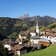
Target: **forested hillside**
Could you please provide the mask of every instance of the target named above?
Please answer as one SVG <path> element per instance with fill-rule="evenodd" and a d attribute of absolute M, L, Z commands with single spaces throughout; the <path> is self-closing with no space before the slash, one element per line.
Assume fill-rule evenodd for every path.
<path fill-rule="evenodd" d="M 56 19 L 52 17 L 46 16 L 42 17 L 38 16 L 33 16 L 35 17 L 22 18 L 23 19 L 18 18 L 14 18 L 4 17 L 0 17 L 0 35 L 4 35 L 2 36 L 6 37 L 13 33 L 14 32 L 19 33 L 21 31 L 25 31 L 30 28 L 36 25 L 37 21 L 39 24 L 39 26 L 45 26 L 45 27 L 51 24 L 56 22 Z M 0 38 L 1 38 L 1 37 L 0 36 Z"/>

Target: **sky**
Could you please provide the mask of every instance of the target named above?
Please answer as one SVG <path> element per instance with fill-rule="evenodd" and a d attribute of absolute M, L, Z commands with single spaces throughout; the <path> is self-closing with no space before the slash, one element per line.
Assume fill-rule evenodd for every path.
<path fill-rule="evenodd" d="M 31 16 L 48 16 L 55 17 L 56 19 L 56 0 L 0 0 L 0 17 L 8 17 L 17 18 L 21 16 L 26 13 L 28 13 L 30 17 Z"/>

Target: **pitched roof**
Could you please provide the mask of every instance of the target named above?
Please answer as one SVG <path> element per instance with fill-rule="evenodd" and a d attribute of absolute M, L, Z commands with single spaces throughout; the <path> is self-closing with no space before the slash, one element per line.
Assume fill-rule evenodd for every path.
<path fill-rule="evenodd" d="M 13 48 L 13 51 L 19 50 L 24 46 L 17 45 L 16 44 Z"/>
<path fill-rule="evenodd" d="M 5 39 L 3 40 L 4 44 L 8 43 L 6 44 L 11 44 L 12 43 L 11 39 Z"/>
<path fill-rule="evenodd" d="M 18 45 L 15 45 L 12 50 L 15 51 L 17 51 L 20 50 L 18 51 L 26 49 L 26 47 Z"/>
<path fill-rule="evenodd" d="M 30 33 L 26 31 L 22 31 L 20 32 L 21 36 L 26 36 Z"/>
<path fill-rule="evenodd" d="M 46 36 L 54 36 L 52 37 L 56 36 L 56 33 L 47 33 Z"/>
<path fill-rule="evenodd" d="M 47 29 L 44 31 L 48 32 L 52 32 L 52 29 Z"/>

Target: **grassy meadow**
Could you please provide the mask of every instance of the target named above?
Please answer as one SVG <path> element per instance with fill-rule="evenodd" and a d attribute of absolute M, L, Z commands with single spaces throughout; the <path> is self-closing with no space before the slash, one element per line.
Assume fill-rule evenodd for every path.
<path fill-rule="evenodd" d="M 54 44 L 55 45 L 51 45 L 45 49 L 35 51 L 28 53 L 21 55 L 22 56 L 56 56 L 56 45 Z"/>

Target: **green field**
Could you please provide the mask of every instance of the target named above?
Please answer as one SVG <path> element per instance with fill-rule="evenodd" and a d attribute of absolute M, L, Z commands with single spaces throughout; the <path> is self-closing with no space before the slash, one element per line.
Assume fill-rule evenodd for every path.
<path fill-rule="evenodd" d="M 35 51 L 28 53 L 21 55 L 22 56 L 56 56 L 56 45 L 51 45 L 45 49 L 41 50 L 37 51 L 39 50 Z"/>

